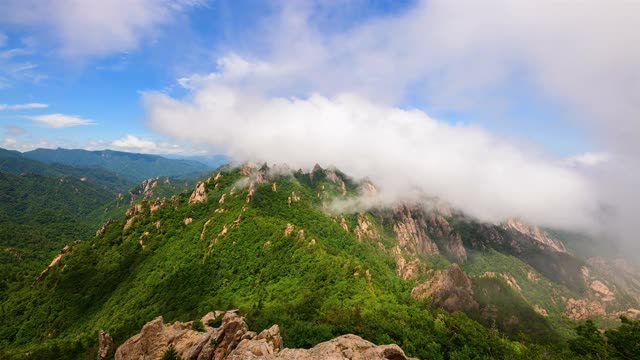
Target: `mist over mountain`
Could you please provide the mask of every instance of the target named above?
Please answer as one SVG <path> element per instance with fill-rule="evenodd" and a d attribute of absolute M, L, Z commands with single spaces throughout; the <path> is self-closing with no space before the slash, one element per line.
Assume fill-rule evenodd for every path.
<path fill-rule="evenodd" d="M 243 321 L 259 331 L 278 323 L 278 330 L 270 330 L 272 338 L 280 338 L 270 351 L 274 357 L 284 346 L 306 348 L 349 332 L 379 344 L 396 343 L 410 356 L 437 358 L 469 352 L 497 358 L 581 358 L 568 349 L 575 322 L 595 318 L 601 326 L 615 327 L 617 316 L 640 317 L 640 272 L 635 264 L 608 254 L 580 255 L 569 248 L 580 235 L 546 230 L 514 218 L 499 224 L 480 222 L 443 202 L 427 205 L 419 198 L 389 206 L 380 202 L 367 209 L 335 211 L 331 204 L 375 195 L 379 189 L 368 179 L 353 178 L 334 167 L 315 166 L 311 171 L 295 170 L 285 165 L 273 166 L 250 164 L 224 167 L 186 189 L 168 178 L 153 178 L 102 206 L 95 203 L 97 214 L 106 212 L 109 217 L 93 235 L 63 235 L 58 254 L 2 239 L 8 266 L 2 268 L 6 275 L 0 309 L 3 320 L 0 342 L 10 358 L 82 358 L 96 352 L 124 360 L 141 353 L 158 359 L 174 345 L 180 356 L 226 352 L 235 357 L 246 346 L 221 336 L 232 323 L 231 314 L 213 310 L 232 310 L 234 321 Z M 44 210 L 66 198 L 47 197 L 45 190 L 30 208 Z M 45 259 L 30 259 L 28 268 L 21 264 L 33 253 L 43 254 Z M 206 347 L 195 346 L 212 336 L 221 337 Z M 98 200 L 94 195 L 78 192 L 76 199 Z M 40 226 L 21 220 L 22 232 Z M 197 319 L 208 312 L 201 335 Z M 246 341 L 262 339 L 248 333 Z M 20 268 L 20 277 L 7 275 Z M 248 349 L 247 359 L 259 353 Z M 78 226 L 68 222 L 63 225 L 75 230 Z M 404 324 L 405 331 L 398 331 L 398 321 Z M 31 191 L 22 183 L 20 191 Z M 35 340 L 47 337 L 42 345 Z"/>
<path fill-rule="evenodd" d="M 640 54 L 638 1 L 486 0 L 335 1 L 229 0 L 0 0 L 0 359 L 131 360 L 321 360 L 607 359 L 640 359 L 640 244 L 636 219 L 640 211 Z"/>

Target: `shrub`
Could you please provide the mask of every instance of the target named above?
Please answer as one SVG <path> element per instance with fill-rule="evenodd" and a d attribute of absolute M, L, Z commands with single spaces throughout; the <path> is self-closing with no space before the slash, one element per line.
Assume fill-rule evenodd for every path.
<path fill-rule="evenodd" d="M 192 325 L 192 329 L 199 332 L 205 332 L 205 330 L 203 322 L 201 320 L 197 319 L 198 320 L 194 320 Z"/>
<path fill-rule="evenodd" d="M 219 316 L 219 317 L 212 319 L 208 320 L 207 325 L 213 328 L 216 328 L 220 326 L 222 322 L 222 316 Z"/>
<path fill-rule="evenodd" d="M 171 345 L 165 352 L 162 357 L 161 359 L 164 360 L 181 360 L 178 354 L 173 345 Z"/>

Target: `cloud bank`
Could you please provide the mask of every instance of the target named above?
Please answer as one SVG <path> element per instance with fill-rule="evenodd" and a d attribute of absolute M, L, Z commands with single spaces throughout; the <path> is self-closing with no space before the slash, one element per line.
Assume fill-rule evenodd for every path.
<path fill-rule="evenodd" d="M 357 95 L 345 94 L 332 98 L 316 95 L 305 99 L 267 98 L 245 93 L 229 87 L 211 84 L 195 91 L 191 100 L 177 100 L 159 93 L 147 93 L 144 99 L 152 125 L 157 130 L 184 139 L 221 146 L 232 158 L 240 160 L 265 160 L 271 163 L 285 163 L 295 168 L 310 168 L 316 162 L 326 165 L 334 165 L 353 176 L 371 178 L 388 195 L 397 200 L 412 193 L 421 192 L 442 198 L 469 214 L 488 221 L 497 221 L 516 216 L 547 225 L 587 226 L 598 207 L 587 182 L 578 175 L 563 166 L 536 154 L 524 152 L 478 128 L 447 125 L 418 110 L 406 110 L 378 105 Z"/>
<path fill-rule="evenodd" d="M 539 224 L 564 227 L 590 227 L 606 225 L 609 235 L 618 232 L 637 245 L 633 229 L 640 202 L 640 193 L 634 188 L 640 181 L 640 96 L 640 44 L 637 40 L 637 25 L 640 21 L 640 2 L 562 1 L 518 1 L 424 0 L 395 15 L 374 18 L 342 30 L 327 31 L 314 23 L 313 14 L 317 7 L 333 5 L 286 2 L 256 35 L 259 52 L 235 49 L 218 59 L 216 72 L 192 75 L 179 80 L 189 94 L 179 99 L 156 92 L 143 95 L 151 127 L 164 133 L 206 144 L 222 145 L 236 159 L 261 159 L 307 168 L 316 162 L 335 165 L 354 176 L 369 176 L 389 192 L 400 194 L 415 189 L 437 196 L 486 221 L 518 216 Z M 576 127 L 584 131 L 601 155 L 577 155 L 569 160 L 552 158 L 520 144 L 511 143 L 478 128 L 448 125 L 417 110 L 403 110 L 398 106 L 410 98 L 423 100 L 436 108 L 448 110 L 475 110 L 502 104 L 513 105 L 518 100 L 512 91 L 523 87 L 563 110 Z M 614 217 L 602 217 L 604 207 L 606 211 Z"/>

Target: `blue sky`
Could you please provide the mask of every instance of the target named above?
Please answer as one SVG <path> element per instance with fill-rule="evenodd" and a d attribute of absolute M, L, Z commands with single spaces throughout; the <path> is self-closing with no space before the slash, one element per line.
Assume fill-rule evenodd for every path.
<path fill-rule="evenodd" d="M 132 34 L 136 45 L 128 45 L 125 40 L 104 51 L 66 53 L 69 46 L 78 46 L 60 34 L 56 21 L 74 22 L 72 11 L 48 22 L 41 19 L 20 19 L 21 3 L 9 1 L 9 11 L 0 22 L 0 32 L 6 40 L 0 51 L 4 70 L 1 74 L 0 103 L 8 106 L 30 103 L 48 104 L 45 108 L 0 111 L 1 141 L 5 147 L 27 150 L 37 146 L 93 148 L 113 147 L 112 142 L 129 135 L 148 141 L 180 144 L 173 151 L 195 152 L 218 151 L 215 146 L 192 146 L 155 131 L 147 125 L 140 93 L 146 91 L 162 91 L 178 95 L 183 90 L 177 84 L 176 79 L 196 73 L 207 73 L 217 70 L 216 59 L 228 52 L 246 53 L 254 57 L 270 53 L 269 39 L 261 38 L 261 29 L 269 24 L 282 10 L 282 3 L 263 1 L 214 1 L 185 2 L 184 8 L 170 11 L 169 18 L 150 26 L 139 34 Z M 418 108 L 446 122 L 472 124 L 482 126 L 500 135 L 540 145 L 552 153 L 564 156 L 591 150 L 594 145 L 588 141 L 552 102 L 542 96 L 524 80 L 500 85 L 500 95 L 490 100 L 501 104 L 436 104 L 418 88 L 405 90 L 395 103 L 401 108 Z M 311 5 L 308 21 L 315 31 L 338 36 L 378 18 L 390 18 L 401 16 L 417 5 L 412 1 L 350 1 L 337 6 Z M 91 120 L 90 125 L 53 128 L 28 118 L 43 114 L 63 114 Z M 108 37 L 120 30 L 106 27 L 96 38 Z M 131 151 L 162 152 L 167 149 L 138 148 L 132 147 Z M 160 7 L 168 7 L 161 1 L 141 1 Z M 291 92 L 297 96 L 303 96 L 311 91 Z M 81 22 L 73 31 L 84 31 Z M 50 5 L 63 7 L 64 1 Z M 16 127 L 25 130 L 18 136 Z M 12 11 L 17 14 L 12 20 Z"/>

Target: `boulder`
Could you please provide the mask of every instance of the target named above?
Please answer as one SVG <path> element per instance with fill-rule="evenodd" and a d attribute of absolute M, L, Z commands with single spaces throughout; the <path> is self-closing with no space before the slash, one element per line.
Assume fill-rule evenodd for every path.
<path fill-rule="evenodd" d="M 313 360 L 328 359 L 375 360 L 373 359 L 404 360 L 409 359 L 398 345 L 378 346 L 355 335 L 348 334 L 320 344 L 310 349 L 283 349 L 283 342 L 278 325 L 274 325 L 258 334 L 249 330 L 244 318 L 235 309 L 224 313 L 218 311 L 208 313 L 201 319 L 205 324 L 210 320 L 223 316 L 221 324 L 217 329 L 205 325 L 205 333 L 192 330 L 192 322 L 177 322 L 165 325 L 161 316 L 145 325 L 140 333 L 130 338 L 116 350 L 115 360 L 137 359 L 152 360 L 161 359 L 168 348 L 173 347 L 182 359 L 191 360 L 264 360 L 287 359 Z"/>

